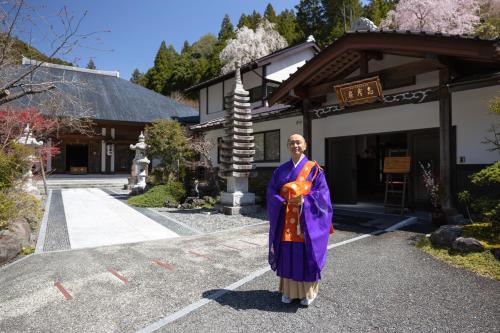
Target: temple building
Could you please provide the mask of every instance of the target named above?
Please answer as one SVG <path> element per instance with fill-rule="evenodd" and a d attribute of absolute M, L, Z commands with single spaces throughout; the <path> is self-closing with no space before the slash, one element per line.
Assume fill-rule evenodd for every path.
<path fill-rule="evenodd" d="M 34 95 L 16 100 L 14 105 L 24 107 L 44 104 L 56 91 L 66 99 L 64 106 L 69 114 L 77 115 L 88 115 L 94 124 L 92 134 L 88 135 L 73 133 L 50 138 L 47 145 L 57 145 L 60 149 L 61 153 L 49 159 L 46 170 L 56 173 L 84 174 L 89 173 L 130 173 L 134 153 L 130 148 L 130 144 L 135 144 L 139 135 L 145 126 L 158 119 L 175 119 L 186 125 L 198 122 L 198 110 L 180 103 L 172 99 L 120 78 L 118 72 L 86 69 L 75 67 L 43 63 L 30 78 L 33 82 L 54 82 L 56 88 L 47 93 Z M 18 69 L 25 71 L 24 66 L 34 66 L 38 62 L 24 58 Z"/>
<path fill-rule="evenodd" d="M 377 27 L 360 25 L 359 29 L 345 34 L 320 52 L 311 42 L 285 49 L 275 60 L 272 54 L 263 60 L 271 61 L 271 65 L 260 65 L 266 61 L 258 60 L 242 69 L 243 83 L 248 91 L 259 90 L 262 100 L 254 100 L 253 116 L 256 148 L 255 164 L 260 178 L 268 178 L 272 169 L 289 159 L 286 138 L 293 133 L 302 133 L 307 140 L 309 157 L 319 162 L 325 170 L 335 203 L 384 202 L 386 176 L 384 172 L 384 158 L 406 156 L 410 162 L 407 178 L 406 205 L 411 208 L 423 208 L 428 206 L 428 194 L 423 184 L 420 163 L 431 167 L 449 194 L 445 206 L 456 206 L 456 193 L 464 189 L 470 174 L 499 159 L 498 152 L 491 151 L 483 142 L 492 124 L 498 121 L 489 111 L 489 101 L 499 95 L 500 65 L 499 41 L 434 33 L 373 30 Z M 191 130 L 203 132 L 208 139 L 221 141 L 223 118 L 222 101 L 230 85 L 224 75 L 191 88 L 200 92 L 200 124 L 191 126 Z M 298 61 L 287 67 L 287 74 L 271 81 L 274 65 Z M 219 149 L 214 149 L 211 156 L 216 167 L 220 158 Z M 294 47 L 304 51 L 294 54 Z"/>
<path fill-rule="evenodd" d="M 294 72 L 317 54 L 320 50 L 311 35 L 305 42 L 282 49 L 247 64 L 243 64 L 241 68 L 241 76 L 244 89 L 249 90 L 255 143 L 255 151 L 254 161 L 256 166 L 261 169 L 277 166 L 280 161 L 288 156 L 286 145 L 286 140 L 288 136 L 288 128 L 296 128 L 301 131 L 300 110 L 284 104 L 276 103 L 270 107 L 268 103 L 268 98 L 277 87 Z M 218 143 L 218 148 L 214 148 L 210 157 L 217 168 L 220 161 L 220 148 L 224 132 L 223 127 L 225 114 L 224 109 L 224 98 L 231 93 L 234 85 L 235 71 L 228 73 L 201 83 L 189 88 L 185 92 L 199 92 L 199 105 L 200 123 L 189 127 L 192 131 L 204 134 L 206 139 Z"/>
<path fill-rule="evenodd" d="M 463 190 L 469 174 L 499 160 L 498 152 L 489 150 L 489 146 L 482 143 L 492 125 L 499 120 L 489 112 L 489 103 L 495 96 L 499 96 L 500 64 L 499 40 L 481 40 L 473 37 L 420 32 L 366 30 L 346 33 L 322 51 L 280 85 L 269 99 L 269 106 L 285 104 L 301 109 L 301 130 L 309 144 L 309 155 L 324 167 L 335 203 L 355 203 L 362 201 L 383 201 L 385 187 L 384 158 L 391 156 L 407 156 L 411 162 L 408 177 L 408 203 L 410 207 L 422 207 L 428 203 L 428 195 L 423 184 L 420 163 L 430 165 L 439 178 L 444 190 L 450 194 L 445 200 L 445 206 L 456 206 L 456 193 Z M 286 118 L 274 126 L 288 135 L 298 130 Z"/>

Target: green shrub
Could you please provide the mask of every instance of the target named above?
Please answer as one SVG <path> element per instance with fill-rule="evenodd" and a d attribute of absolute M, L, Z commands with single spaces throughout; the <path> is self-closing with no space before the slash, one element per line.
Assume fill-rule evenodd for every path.
<path fill-rule="evenodd" d="M 35 229 L 43 214 L 41 203 L 35 196 L 24 192 L 4 191 L 0 191 L 0 230 L 8 227 L 9 220 L 12 220 L 22 218 L 26 219 L 32 229 Z"/>
<path fill-rule="evenodd" d="M 0 152 L 0 190 L 11 188 L 14 182 L 18 179 L 20 179 L 29 166 L 29 162 L 28 157 L 32 152 L 32 150 L 22 145 L 13 144 L 8 151 L 4 151 Z"/>
<path fill-rule="evenodd" d="M 165 185 L 167 189 L 167 192 L 178 202 L 180 202 L 185 198 L 186 194 L 186 190 L 183 184 L 179 182 L 170 182 Z"/>
<path fill-rule="evenodd" d="M 180 203 L 185 196 L 185 190 L 182 184 L 178 182 L 171 182 L 167 184 L 155 186 L 153 187 L 143 194 L 132 197 L 127 200 L 128 204 L 138 207 L 164 207 L 165 203 L 167 199 L 171 202 L 176 204 Z"/>
<path fill-rule="evenodd" d="M 20 253 L 21 255 L 26 256 L 34 253 L 35 252 L 35 248 L 30 246 L 28 247 L 22 247 L 22 249 Z"/>
<path fill-rule="evenodd" d="M 491 223 L 473 223 L 475 224 L 470 224 L 462 226 L 463 237 L 470 237 L 475 238 L 481 242 L 485 247 L 486 249 L 490 250 L 494 248 L 500 248 L 500 234 L 494 231 L 492 227 Z"/>
<path fill-rule="evenodd" d="M 489 166 L 484 168 L 471 176 L 471 181 L 474 185 L 481 186 L 485 186 L 497 184 L 500 184 L 500 161 Z"/>
<path fill-rule="evenodd" d="M 475 194 L 472 198 L 467 191 L 467 196 L 463 195 L 464 191 L 459 198 L 463 203 L 465 199 L 470 200 L 470 205 L 472 209 L 471 214 L 476 221 L 487 222 L 492 223 L 492 227 L 495 232 L 500 232 L 500 201 L 497 194 L 500 190 L 500 162 L 497 162 L 489 166 L 470 176 L 470 180 L 473 187 L 471 188 Z"/>

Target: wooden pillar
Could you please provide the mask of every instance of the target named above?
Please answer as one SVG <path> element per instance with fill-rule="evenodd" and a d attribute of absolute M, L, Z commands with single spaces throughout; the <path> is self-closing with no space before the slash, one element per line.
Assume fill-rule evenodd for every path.
<path fill-rule="evenodd" d="M 367 54 L 365 51 L 361 51 L 360 54 L 359 64 L 360 68 L 360 75 L 364 75 L 368 73 L 369 72 L 368 65 L 368 59 Z"/>
<path fill-rule="evenodd" d="M 444 68 L 439 71 L 440 94 L 439 95 L 439 137 L 440 159 L 440 177 L 443 188 L 444 196 L 441 203 L 444 208 L 452 208 L 451 191 L 451 164 L 452 166 L 451 155 L 452 115 L 451 94 L 447 85 L 450 81 L 450 77 L 448 68 Z"/>
<path fill-rule="evenodd" d="M 312 124 L 310 112 L 311 104 L 310 100 L 308 98 L 304 98 L 302 102 L 303 127 L 303 136 L 307 144 L 307 147 L 306 154 L 309 159 L 312 159 L 312 155 L 311 157 L 312 151 Z"/>

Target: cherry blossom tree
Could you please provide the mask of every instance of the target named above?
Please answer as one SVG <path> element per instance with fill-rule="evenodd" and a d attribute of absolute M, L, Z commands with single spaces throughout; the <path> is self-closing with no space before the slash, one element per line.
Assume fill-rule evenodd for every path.
<path fill-rule="evenodd" d="M 438 32 L 453 34 L 472 34 L 477 26 L 480 22 L 479 10 L 480 6 L 480 0 L 400 0 L 395 9 L 389 12 L 386 18 L 381 23 L 381 28 L 404 30 Z"/>
<path fill-rule="evenodd" d="M 287 46 L 286 40 L 275 29 L 274 24 L 273 24 L 266 20 L 262 20 L 255 30 L 243 26 L 236 31 L 236 39 L 228 39 L 226 46 L 222 51 L 219 56 L 222 63 L 224 64 L 222 68 L 222 75 L 234 70 L 235 61 L 239 61 L 242 65 L 262 57 Z"/>

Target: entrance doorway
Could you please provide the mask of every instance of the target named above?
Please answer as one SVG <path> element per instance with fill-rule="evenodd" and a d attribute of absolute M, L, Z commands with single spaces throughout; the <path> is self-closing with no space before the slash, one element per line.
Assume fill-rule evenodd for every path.
<path fill-rule="evenodd" d="M 87 144 L 70 144 L 66 146 L 66 172 L 83 173 L 88 173 L 88 153 L 89 149 Z"/>
<path fill-rule="evenodd" d="M 130 149 L 130 145 L 122 144 L 115 144 L 115 171 L 123 173 L 131 173 L 132 162 L 136 153 Z"/>
<path fill-rule="evenodd" d="M 428 129 L 423 130 L 405 131 L 342 137 L 325 139 L 326 155 L 326 166 L 327 178 L 332 194 L 332 198 L 335 203 L 352 204 L 359 202 L 368 202 L 382 205 L 384 200 L 386 176 L 383 172 L 384 157 L 391 156 L 411 156 L 411 171 L 408 178 L 407 206 L 412 208 L 426 206 L 428 202 L 428 195 L 422 183 L 419 162 L 430 163 L 437 173 L 439 169 L 439 129 Z"/>

